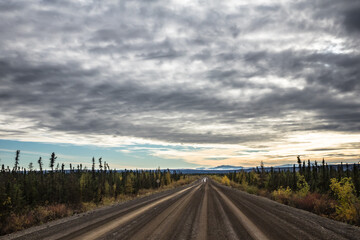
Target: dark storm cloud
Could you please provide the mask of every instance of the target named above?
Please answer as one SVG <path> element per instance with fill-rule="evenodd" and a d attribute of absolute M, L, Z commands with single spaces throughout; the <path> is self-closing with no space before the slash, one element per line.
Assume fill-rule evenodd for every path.
<path fill-rule="evenodd" d="M 211 97 L 201 96 L 198 92 L 169 90 L 159 94 L 158 90 L 152 91 L 136 84 L 129 82 L 117 85 L 113 83 L 95 85 L 91 87 L 76 79 L 80 77 L 82 81 L 88 76 L 98 76 L 98 72 L 81 70 L 75 65 L 51 67 L 46 65 L 34 67 L 26 66 L 16 68 L 2 62 L 2 73 L 6 76 L 12 72 L 16 72 L 19 77 L 15 78 L 9 85 L 14 85 L 0 93 L 4 100 L 0 106 L 7 112 L 27 118 L 35 118 L 40 121 L 36 127 L 73 133 L 110 134 L 115 134 L 121 136 L 130 136 L 164 140 L 172 142 L 193 142 L 226 143 L 256 141 L 264 138 L 264 135 L 228 135 L 198 134 L 181 132 L 181 126 L 170 126 L 166 120 L 156 119 L 156 116 L 143 117 L 147 114 L 157 114 L 157 112 L 185 112 L 202 111 L 219 113 L 227 108 L 231 111 L 231 106 Z M 209 119 L 204 118 L 200 121 L 204 123 L 214 121 L 214 117 Z M 68 80 L 55 83 L 63 78 Z M 33 85 L 39 81 L 43 84 Z M 18 108 L 12 109 L 15 104 Z M 32 111 L 26 111 L 29 107 Z M 188 119 L 194 121 L 196 119 Z"/>
<path fill-rule="evenodd" d="M 171 59 L 179 57 L 183 55 L 183 54 L 172 49 L 168 49 L 170 50 L 162 51 L 150 52 L 146 54 L 142 54 L 138 55 L 138 57 L 146 59 L 156 59 L 163 58 L 167 60 L 171 60 Z"/>
<path fill-rule="evenodd" d="M 24 4 L 24 3 L 9 2 L 5 1 L 4 2 L 0 2 L 0 12 L 10 12 L 22 9 Z"/>
<path fill-rule="evenodd" d="M 360 8 L 355 8 L 357 9 L 352 9 L 345 12 L 345 18 L 344 23 L 345 25 L 348 29 L 350 31 L 354 30 L 355 31 L 360 31 Z"/>
<path fill-rule="evenodd" d="M 360 54 L 355 47 L 358 42 L 353 33 L 359 30 L 356 4 L 346 1 L 341 5 L 335 1 L 328 5 L 326 1 L 303 1 L 295 3 L 257 5 L 245 4 L 230 8 L 214 3 L 200 4 L 192 9 L 179 5 L 165 5 L 159 1 L 124 1 L 120 3 L 56 1 L 21 1 L 12 3 L 1 3 L 0 36 L 0 110 L 5 116 L 31 121 L 34 129 L 44 128 L 50 131 L 79 134 L 97 134 L 135 137 L 173 142 L 196 143 L 243 143 L 276 139 L 292 131 L 337 131 L 360 132 L 360 95 Z M 8 134 L 17 134 L 9 128 Z M 220 130 L 225 126 L 233 130 Z M 304 111 L 311 114 L 304 117 Z M 340 41 L 342 46 L 335 45 Z"/>

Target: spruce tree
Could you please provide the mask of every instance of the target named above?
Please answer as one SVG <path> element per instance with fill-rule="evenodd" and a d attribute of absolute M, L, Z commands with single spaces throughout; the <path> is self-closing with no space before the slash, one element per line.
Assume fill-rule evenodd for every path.
<path fill-rule="evenodd" d="M 52 173 L 53 172 L 53 168 L 54 168 L 55 161 L 57 158 L 55 155 L 54 151 L 51 155 L 50 160 L 50 165 L 49 165 L 51 169 Z"/>
<path fill-rule="evenodd" d="M 302 165 L 302 162 L 300 158 L 300 155 L 298 155 L 297 158 L 297 162 L 299 166 L 299 172 L 301 176 L 302 174 L 302 167 L 301 169 Z"/>
<path fill-rule="evenodd" d="M 28 167 L 31 172 L 33 169 L 33 164 L 34 163 L 30 162 Z"/>
<path fill-rule="evenodd" d="M 42 159 L 40 156 L 38 161 L 39 167 L 39 169 L 42 174 L 43 168 L 42 169 L 43 166 Z"/>
<path fill-rule="evenodd" d="M 19 161 L 20 150 L 17 150 L 16 153 L 15 161 L 14 170 L 16 173 L 18 171 Z"/>
<path fill-rule="evenodd" d="M 103 167 L 102 162 L 102 157 L 100 157 L 98 161 L 99 161 L 99 166 L 101 172 Z"/>

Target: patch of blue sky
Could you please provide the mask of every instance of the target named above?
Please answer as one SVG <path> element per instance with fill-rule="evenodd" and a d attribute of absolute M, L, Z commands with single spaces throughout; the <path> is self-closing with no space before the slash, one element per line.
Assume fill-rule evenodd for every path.
<path fill-rule="evenodd" d="M 16 150 L 20 150 L 20 165 L 26 168 L 31 161 L 37 169 L 37 160 L 42 157 L 45 167 L 48 167 L 48 161 L 52 152 L 55 152 L 58 157 L 57 163 L 64 163 L 68 169 L 70 163 L 74 166 L 81 164 L 85 167 L 90 168 L 93 156 L 96 160 L 96 166 L 98 166 L 98 158 L 102 157 L 104 162 L 105 161 L 109 164 L 110 168 L 123 169 L 125 168 L 130 169 L 153 169 L 158 167 L 175 168 L 193 168 L 198 166 L 198 165 L 186 162 L 180 159 L 167 159 L 158 157 L 153 155 L 154 151 L 165 151 L 171 149 L 181 150 L 186 148 L 181 146 L 172 146 L 170 145 L 165 147 L 160 145 L 129 145 L 115 148 L 107 147 L 99 147 L 91 145 L 81 145 L 50 143 L 28 142 L 5 140 L 0 140 L 0 164 L 3 164 L 12 168 L 14 162 Z"/>
<path fill-rule="evenodd" d="M 267 150 L 244 150 L 244 152 L 251 153 L 265 152 L 270 152 Z"/>

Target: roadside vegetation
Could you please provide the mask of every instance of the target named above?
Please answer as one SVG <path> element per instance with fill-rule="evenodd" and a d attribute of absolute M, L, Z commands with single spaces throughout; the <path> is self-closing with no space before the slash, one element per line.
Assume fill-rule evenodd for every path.
<path fill-rule="evenodd" d="M 66 170 L 64 164 L 56 163 L 57 157 L 53 152 L 47 162 L 51 170 L 44 170 L 44 161 L 40 157 L 37 162 L 38 170 L 35 170 L 34 164 L 30 163 L 28 169 L 19 166 L 20 155 L 20 151 L 16 151 L 15 166 L 11 169 L 2 165 L 0 173 L 0 235 L 6 234 L 56 219 L 68 216 L 93 209 L 98 207 L 128 200 L 141 196 L 187 184 L 199 178 L 198 176 L 193 176 L 183 175 L 182 173 L 168 170 L 138 170 L 134 171 L 130 170 L 118 171 L 114 169 L 110 169 L 109 165 L 100 158 L 96 161 L 93 157 L 91 169 L 83 168 L 81 164 L 76 166 L 70 164 L 70 168 Z"/>
<path fill-rule="evenodd" d="M 307 163 L 298 157 L 298 165 L 294 165 L 292 169 L 277 169 L 272 167 L 266 170 L 262 164 L 251 171 L 236 171 L 223 175 L 213 175 L 212 178 L 220 183 L 254 194 L 270 198 L 280 203 L 288 205 L 305 210 L 333 219 L 360 226 L 360 164 L 344 165 L 342 164 L 337 166 L 327 165 L 324 159 L 320 165 L 316 161 L 312 163 L 308 159 Z"/>

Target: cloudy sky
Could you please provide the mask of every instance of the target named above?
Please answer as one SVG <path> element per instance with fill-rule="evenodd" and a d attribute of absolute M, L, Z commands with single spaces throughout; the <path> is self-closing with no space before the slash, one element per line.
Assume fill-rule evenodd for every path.
<path fill-rule="evenodd" d="M 209 1 L 203 0 L 136 1 L 86 0 L 77 1 L 55 0 L 0 1 L 0 164 L 12 164 L 15 149 L 23 150 L 23 162 L 36 161 L 39 156 L 47 158 L 53 150 L 59 154 L 59 161 L 90 163 L 92 157 L 105 156 L 110 165 L 117 168 L 192 167 L 224 165 L 253 166 L 264 160 L 265 165 L 277 165 L 296 162 L 296 155 L 302 155 L 304 159 L 320 160 L 324 158 L 330 162 L 358 162 L 360 158 L 360 2 L 352 0 L 284 0 L 280 1 L 262 0 Z"/>

